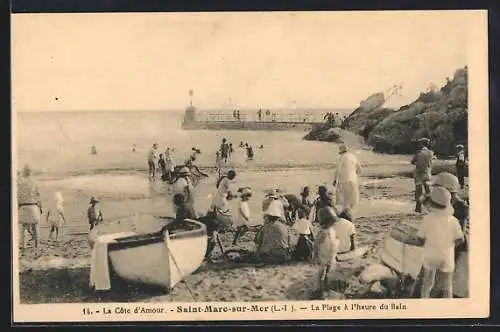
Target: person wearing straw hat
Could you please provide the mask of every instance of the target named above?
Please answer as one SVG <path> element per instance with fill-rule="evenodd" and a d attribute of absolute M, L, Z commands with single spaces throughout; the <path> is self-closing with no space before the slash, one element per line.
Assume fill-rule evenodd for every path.
<path fill-rule="evenodd" d="M 422 206 L 423 200 L 422 195 L 429 195 L 430 191 L 430 186 L 432 166 L 432 160 L 434 156 L 433 152 L 429 148 L 430 140 L 427 138 L 421 138 L 417 140 L 418 148 L 416 153 L 412 158 L 411 162 L 415 167 L 414 171 L 415 193 L 415 202 L 416 200 L 415 212 L 420 213 L 422 212 Z"/>
<path fill-rule="evenodd" d="M 89 230 L 92 231 L 96 225 L 103 221 L 103 216 L 102 212 L 97 205 L 100 201 L 94 196 L 92 196 L 90 200 L 89 205 L 90 205 L 87 211 L 87 215 L 89 224 L 90 225 Z"/>
<path fill-rule="evenodd" d="M 277 200 L 273 200 L 264 214 L 265 221 L 263 226 L 256 236 L 254 241 L 256 245 L 256 255 L 260 261 L 267 263 L 272 263 L 276 264 L 285 263 L 291 260 L 292 248 L 292 244 L 290 230 L 282 221 L 281 223 L 282 216 L 281 203 Z"/>
<path fill-rule="evenodd" d="M 284 195 L 282 194 L 281 190 L 277 188 L 272 188 L 274 189 L 269 189 L 265 190 L 265 197 L 262 203 L 262 211 L 265 212 L 273 202 L 278 202 L 276 203 L 280 206 L 281 214 L 281 218 L 283 221 L 287 220 L 286 215 L 286 211 L 289 207 L 290 205 L 288 201 Z"/>
<path fill-rule="evenodd" d="M 58 242 L 58 236 L 60 228 L 66 223 L 64 212 L 63 203 L 64 201 L 61 193 L 57 191 L 54 195 L 54 202 L 52 206 L 48 211 L 46 216 L 46 220 L 50 227 L 50 231 L 49 233 L 48 240 L 52 240 L 53 235 L 55 232 L 55 241 Z"/>
<path fill-rule="evenodd" d="M 434 187 L 431 192 L 429 199 L 425 202 L 430 212 L 423 219 L 418 229 L 417 236 L 423 245 L 423 253 L 421 298 L 429 298 L 435 283 L 436 274 L 439 273 L 443 281 L 443 297 L 448 298 L 452 298 L 453 294 L 453 275 L 455 267 L 455 246 L 464 241 L 464 235 L 458 221 L 453 215 L 453 210 L 451 204 L 451 194 L 445 187 Z"/>
<path fill-rule="evenodd" d="M 18 220 L 20 228 L 20 248 L 24 249 L 25 245 L 25 234 L 27 230 L 34 241 L 35 253 L 38 254 L 39 238 L 39 224 L 42 212 L 41 197 L 36 184 L 32 177 L 32 170 L 27 164 L 22 168 L 21 177 L 17 179 L 17 184 L 18 216 Z"/>
<path fill-rule="evenodd" d="M 343 210 L 347 210 L 352 214 L 354 214 L 354 208 L 358 205 L 360 193 L 359 192 L 359 176 L 361 172 L 361 167 L 356 155 L 349 151 L 349 147 L 343 142 L 339 147 L 340 160 L 339 161 L 333 184 L 336 188 L 336 205 L 341 206 Z"/>
<path fill-rule="evenodd" d="M 464 147 L 461 143 L 456 146 L 456 172 L 460 187 L 462 190 L 465 186 L 465 176 L 466 172 L 467 162 L 465 154 Z"/>
<path fill-rule="evenodd" d="M 236 245 L 239 237 L 243 236 L 248 229 L 251 214 L 249 209 L 248 202 L 252 194 L 251 188 L 247 187 L 241 188 L 239 209 L 238 212 L 238 216 L 234 225 L 236 228 L 236 232 L 233 241 L 233 245 Z"/>

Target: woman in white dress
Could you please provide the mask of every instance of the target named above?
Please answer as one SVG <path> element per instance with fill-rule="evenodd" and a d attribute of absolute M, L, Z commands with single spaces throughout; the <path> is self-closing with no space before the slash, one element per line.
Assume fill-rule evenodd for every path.
<path fill-rule="evenodd" d="M 340 159 L 338 165 L 333 184 L 336 188 L 336 205 L 341 211 L 346 211 L 352 215 L 354 214 L 354 209 L 359 202 L 359 176 L 361 172 L 361 166 L 356 156 L 351 152 L 345 144 L 341 144 L 339 148 Z"/>

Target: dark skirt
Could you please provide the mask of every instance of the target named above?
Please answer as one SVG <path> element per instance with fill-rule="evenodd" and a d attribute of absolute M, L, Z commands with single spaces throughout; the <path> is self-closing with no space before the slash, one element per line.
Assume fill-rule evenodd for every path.
<path fill-rule="evenodd" d="M 308 261 L 312 260 L 313 256 L 313 241 L 310 235 L 306 235 L 300 234 L 298 240 L 294 254 L 294 260 L 299 261 Z"/>

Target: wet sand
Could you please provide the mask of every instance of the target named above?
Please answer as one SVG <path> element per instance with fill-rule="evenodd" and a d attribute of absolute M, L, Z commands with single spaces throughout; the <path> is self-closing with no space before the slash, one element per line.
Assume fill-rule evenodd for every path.
<path fill-rule="evenodd" d="M 42 222 L 41 257 L 35 258 L 29 247 L 20 253 L 20 297 L 22 303 L 53 303 L 157 301 L 240 301 L 289 300 L 308 299 L 317 268 L 308 263 L 294 263 L 278 266 L 258 266 L 241 263 L 230 264 L 217 261 L 218 247 L 214 253 L 216 263 L 204 263 L 197 271 L 175 287 L 168 295 L 158 290 L 126 284 L 114 279 L 112 291 L 100 294 L 90 292 L 88 288 L 91 252 L 87 240 L 88 227 L 85 214 L 90 196 L 97 195 L 101 200 L 101 208 L 106 220 L 102 233 L 133 230 L 143 232 L 158 230 L 158 226 L 153 223 L 138 222 L 128 216 L 138 214 L 171 215 L 171 199 L 164 184 L 157 183 L 150 188 L 145 173 L 123 171 L 110 175 L 116 177 L 108 182 L 107 177 L 40 179 L 40 190 L 47 207 L 53 190 L 62 190 L 64 194 L 66 215 L 68 223 L 61 232 L 59 244 L 48 240 L 48 226 Z M 417 222 L 422 217 L 413 213 L 413 180 L 405 176 L 408 170 L 406 165 L 399 167 L 387 168 L 374 166 L 365 170 L 361 186 L 361 198 L 356 225 L 359 244 L 370 246 L 370 252 L 364 257 L 348 262 L 339 263 L 337 269 L 330 274 L 331 290 L 326 298 L 361 298 L 366 296 L 367 289 L 359 283 L 358 276 L 364 266 L 378 260 L 378 253 L 382 249 L 385 236 L 394 224 L 402 220 Z M 261 223 L 260 205 L 264 194 L 263 190 L 272 185 L 278 185 L 287 192 L 298 194 L 304 185 L 331 184 L 332 170 L 326 169 L 316 170 L 295 168 L 291 169 L 274 169 L 263 172 L 254 170 L 238 172 L 237 186 L 250 185 L 255 189 L 251 202 L 252 224 Z M 197 187 L 197 210 L 202 213 L 207 210 L 215 184 L 215 176 L 211 175 Z M 254 233 L 249 232 L 240 241 L 238 247 L 252 249 Z M 231 249 L 232 232 L 224 235 L 222 240 L 227 249 Z M 234 211 L 237 201 L 231 203 Z M 376 172 L 382 168 L 386 172 Z"/>

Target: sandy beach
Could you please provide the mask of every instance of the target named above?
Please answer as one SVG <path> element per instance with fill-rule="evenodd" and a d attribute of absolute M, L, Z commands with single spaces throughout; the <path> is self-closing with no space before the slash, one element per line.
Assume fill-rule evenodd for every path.
<path fill-rule="evenodd" d="M 85 214 L 90 196 L 95 195 L 100 198 L 105 221 L 102 233 L 133 230 L 139 232 L 156 231 L 159 226 L 153 222 L 142 222 L 141 215 L 150 214 L 160 216 L 172 215 L 171 199 L 164 184 L 159 182 L 149 185 L 145 171 L 118 171 L 67 176 L 41 176 L 37 178 L 45 206 L 49 206 L 53 191 L 60 190 L 64 193 L 67 224 L 63 228 L 59 243 L 48 241 L 48 225 L 42 220 L 41 227 L 41 255 L 36 259 L 29 247 L 20 253 L 19 262 L 21 303 L 127 302 L 136 301 L 156 302 L 193 301 L 238 301 L 301 300 L 309 297 L 316 268 L 308 263 L 294 263 L 278 266 L 253 265 L 242 263 L 226 263 L 216 260 L 221 251 L 214 249 L 215 263 L 205 263 L 193 274 L 180 283 L 167 295 L 158 290 L 126 284 L 114 279 L 112 292 L 92 293 L 88 288 L 91 252 L 87 240 L 88 225 Z M 414 214 L 413 192 L 414 188 L 410 164 L 391 163 L 390 165 L 371 165 L 364 168 L 361 183 L 361 201 L 358 208 L 356 226 L 359 244 L 370 246 L 367 256 L 352 261 L 339 263 L 336 271 L 331 273 L 331 289 L 326 298 L 363 298 L 368 290 L 359 282 L 358 277 L 364 267 L 377 260 L 388 231 L 399 221 L 417 222 L 422 216 Z M 260 205 L 266 188 L 276 185 L 288 193 L 298 194 L 304 185 L 315 186 L 326 183 L 331 188 L 332 167 L 276 167 L 238 170 L 235 186 L 251 185 L 254 193 L 250 203 L 253 224 L 262 223 Z M 204 214 L 210 203 L 216 180 L 213 170 L 207 169 L 211 176 L 203 180 L 196 189 L 196 210 Z M 237 246 L 252 250 L 254 233 L 248 232 Z M 433 173 L 452 168 L 451 161 L 437 161 Z M 232 232 L 221 237 L 226 249 L 231 249 Z M 231 203 L 234 212 L 236 202 Z"/>

